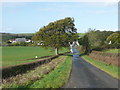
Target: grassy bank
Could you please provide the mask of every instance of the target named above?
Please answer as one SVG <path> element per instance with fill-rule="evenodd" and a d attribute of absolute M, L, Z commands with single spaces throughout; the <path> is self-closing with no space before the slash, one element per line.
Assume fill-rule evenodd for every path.
<path fill-rule="evenodd" d="M 107 64 L 101 61 L 94 60 L 89 57 L 90 56 L 84 55 L 81 57 L 93 65 L 104 71 L 114 77 L 118 79 L 120 79 L 119 75 L 120 76 L 119 70 L 120 72 L 120 67 L 119 67 L 112 65 Z"/>
<path fill-rule="evenodd" d="M 71 57 L 67 57 L 64 62 L 63 62 L 56 67 L 54 71 L 53 71 L 49 74 L 47 75 L 41 80 L 36 81 L 33 85 L 29 86 L 29 88 L 58 88 L 65 84 L 68 80 L 70 74 L 72 63 Z"/>
<path fill-rule="evenodd" d="M 102 52 L 109 53 L 120 53 L 120 49 L 109 49 Z"/>
<path fill-rule="evenodd" d="M 54 50 L 50 49 L 46 49 L 42 47 L 30 47 L 18 46 L 14 46 L 10 47 L 8 46 L 6 47 L 2 47 L 2 63 L 3 67 L 14 65 L 17 65 L 23 63 L 32 62 L 36 60 L 27 60 L 25 59 L 35 58 L 35 56 L 41 57 L 45 56 L 54 55 Z M 68 51 L 68 49 L 63 48 L 65 49 L 60 50 L 60 53 L 63 53 Z"/>
<path fill-rule="evenodd" d="M 60 87 L 62 85 L 68 80 L 71 68 L 72 61 L 70 57 L 66 56 L 63 56 L 59 57 L 53 60 L 49 63 L 48 64 L 44 64 L 38 67 L 34 70 L 28 71 L 27 73 L 20 75 L 22 74 L 17 75 L 17 76 L 6 79 L 3 80 L 3 88 L 47 88 L 45 87 L 51 88 L 49 87 L 54 88 L 55 86 Z"/>

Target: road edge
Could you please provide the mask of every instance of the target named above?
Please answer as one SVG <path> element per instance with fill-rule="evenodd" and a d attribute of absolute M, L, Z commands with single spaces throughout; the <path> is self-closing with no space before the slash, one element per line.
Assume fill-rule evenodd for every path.
<path fill-rule="evenodd" d="M 112 75 L 112 74 L 105 70 L 101 68 L 87 60 L 82 57 L 84 56 L 80 56 L 81 58 L 90 64 L 94 66 L 104 72 L 116 79 L 119 80 L 120 80 L 120 78 L 117 78 L 120 76 L 116 77 Z M 90 57 L 89 56 L 89 58 L 90 58 Z"/>

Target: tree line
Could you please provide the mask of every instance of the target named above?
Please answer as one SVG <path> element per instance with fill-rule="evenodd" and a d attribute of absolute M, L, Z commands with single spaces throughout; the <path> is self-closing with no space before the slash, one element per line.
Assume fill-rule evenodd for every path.
<path fill-rule="evenodd" d="M 34 34 L 35 33 L 30 33 L 26 34 L 28 33 L 24 34 L 19 34 L 7 33 L 0 33 L 0 36 L 2 36 L 2 42 L 8 42 L 8 40 L 18 38 L 22 38 L 31 39 Z"/>
<path fill-rule="evenodd" d="M 81 46 L 82 44 L 82 49 L 85 53 L 89 53 L 93 50 L 97 50 L 98 51 L 108 49 L 114 48 L 119 49 L 120 47 L 120 32 L 118 31 L 115 32 L 111 31 L 103 31 L 97 30 L 93 29 L 95 30 L 90 29 L 83 37 L 79 38 L 79 40 L 78 40 L 80 44 Z"/>

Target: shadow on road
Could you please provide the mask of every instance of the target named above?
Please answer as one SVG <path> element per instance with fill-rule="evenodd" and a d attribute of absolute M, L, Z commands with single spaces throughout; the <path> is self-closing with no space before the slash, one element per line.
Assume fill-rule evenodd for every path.
<path fill-rule="evenodd" d="M 71 54 L 65 56 L 69 56 L 73 57 L 73 55 Z"/>
<path fill-rule="evenodd" d="M 78 55 L 76 56 L 80 56 L 80 57 L 85 55 L 83 52 L 82 54 L 76 53 L 71 53 L 73 54 L 68 54 L 63 56 L 71 56 L 72 57 Z"/>
<path fill-rule="evenodd" d="M 62 55 L 64 56 L 68 56 L 73 57 L 73 53 L 69 53 L 67 54 Z"/>
<path fill-rule="evenodd" d="M 80 55 L 80 56 L 84 56 L 86 54 L 83 53 L 81 54 Z"/>

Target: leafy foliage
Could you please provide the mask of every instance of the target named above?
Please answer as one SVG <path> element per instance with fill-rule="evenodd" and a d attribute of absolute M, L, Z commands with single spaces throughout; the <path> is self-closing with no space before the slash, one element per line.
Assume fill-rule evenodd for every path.
<path fill-rule="evenodd" d="M 41 28 L 40 29 L 32 38 L 32 40 L 36 41 L 38 44 L 38 42 L 41 43 L 42 46 L 46 47 L 50 47 L 54 49 L 58 48 L 56 49 L 58 49 L 62 47 L 67 47 L 69 46 L 69 42 L 71 42 L 75 41 L 78 37 L 77 32 L 75 31 L 77 31 L 74 24 L 74 19 L 69 17 L 64 19 L 63 19 L 53 22 L 49 23 L 48 25 Z"/>
<path fill-rule="evenodd" d="M 111 40 L 111 47 L 116 48 L 120 48 L 120 33 L 115 33 L 111 34 L 109 37 L 108 35 L 107 42 L 109 43 Z"/>
<path fill-rule="evenodd" d="M 85 35 L 81 38 L 78 40 L 79 44 L 83 46 L 82 49 L 83 51 L 84 49 L 85 54 L 89 53 L 90 51 L 90 46 L 88 36 L 87 34 Z"/>
<path fill-rule="evenodd" d="M 95 50 L 99 51 L 105 49 L 110 48 L 109 44 L 108 43 L 111 39 L 110 40 L 111 37 L 108 38 L 108 36 L 109 36 L 115 32 L 109 31 L 104 31 L 94 30 L 90 30 L 86 33 L 87 34 L 80 38 L 79 39 L 80 46 L 81 44 L 83 48 L 85 52 L 85 53 L 89 53 L 91 50 Z M 116 36 L 113 41 L 115 40 L 116 41 L 117 40 L 118 42 L 119 40 L 118 41 L 117 38 Z M 116 42 L 115 43 L 114 45 L 116 46 L 120 46 L 120 45 L 116 45 Z M 107 42 L 106 40 L 107 38 Z"/>
<path fill-rule="evenodd" d="M 91 46 L 92 49 L 95 50 L 103 50 L 101 49 L 106 48 L 106 39 L 109 35 L 113 33 L 114 32 L 108 31 L 102 31 L 96 30 L 92 30 L 87 33 L 89 38 L 89 42 Z"/>

